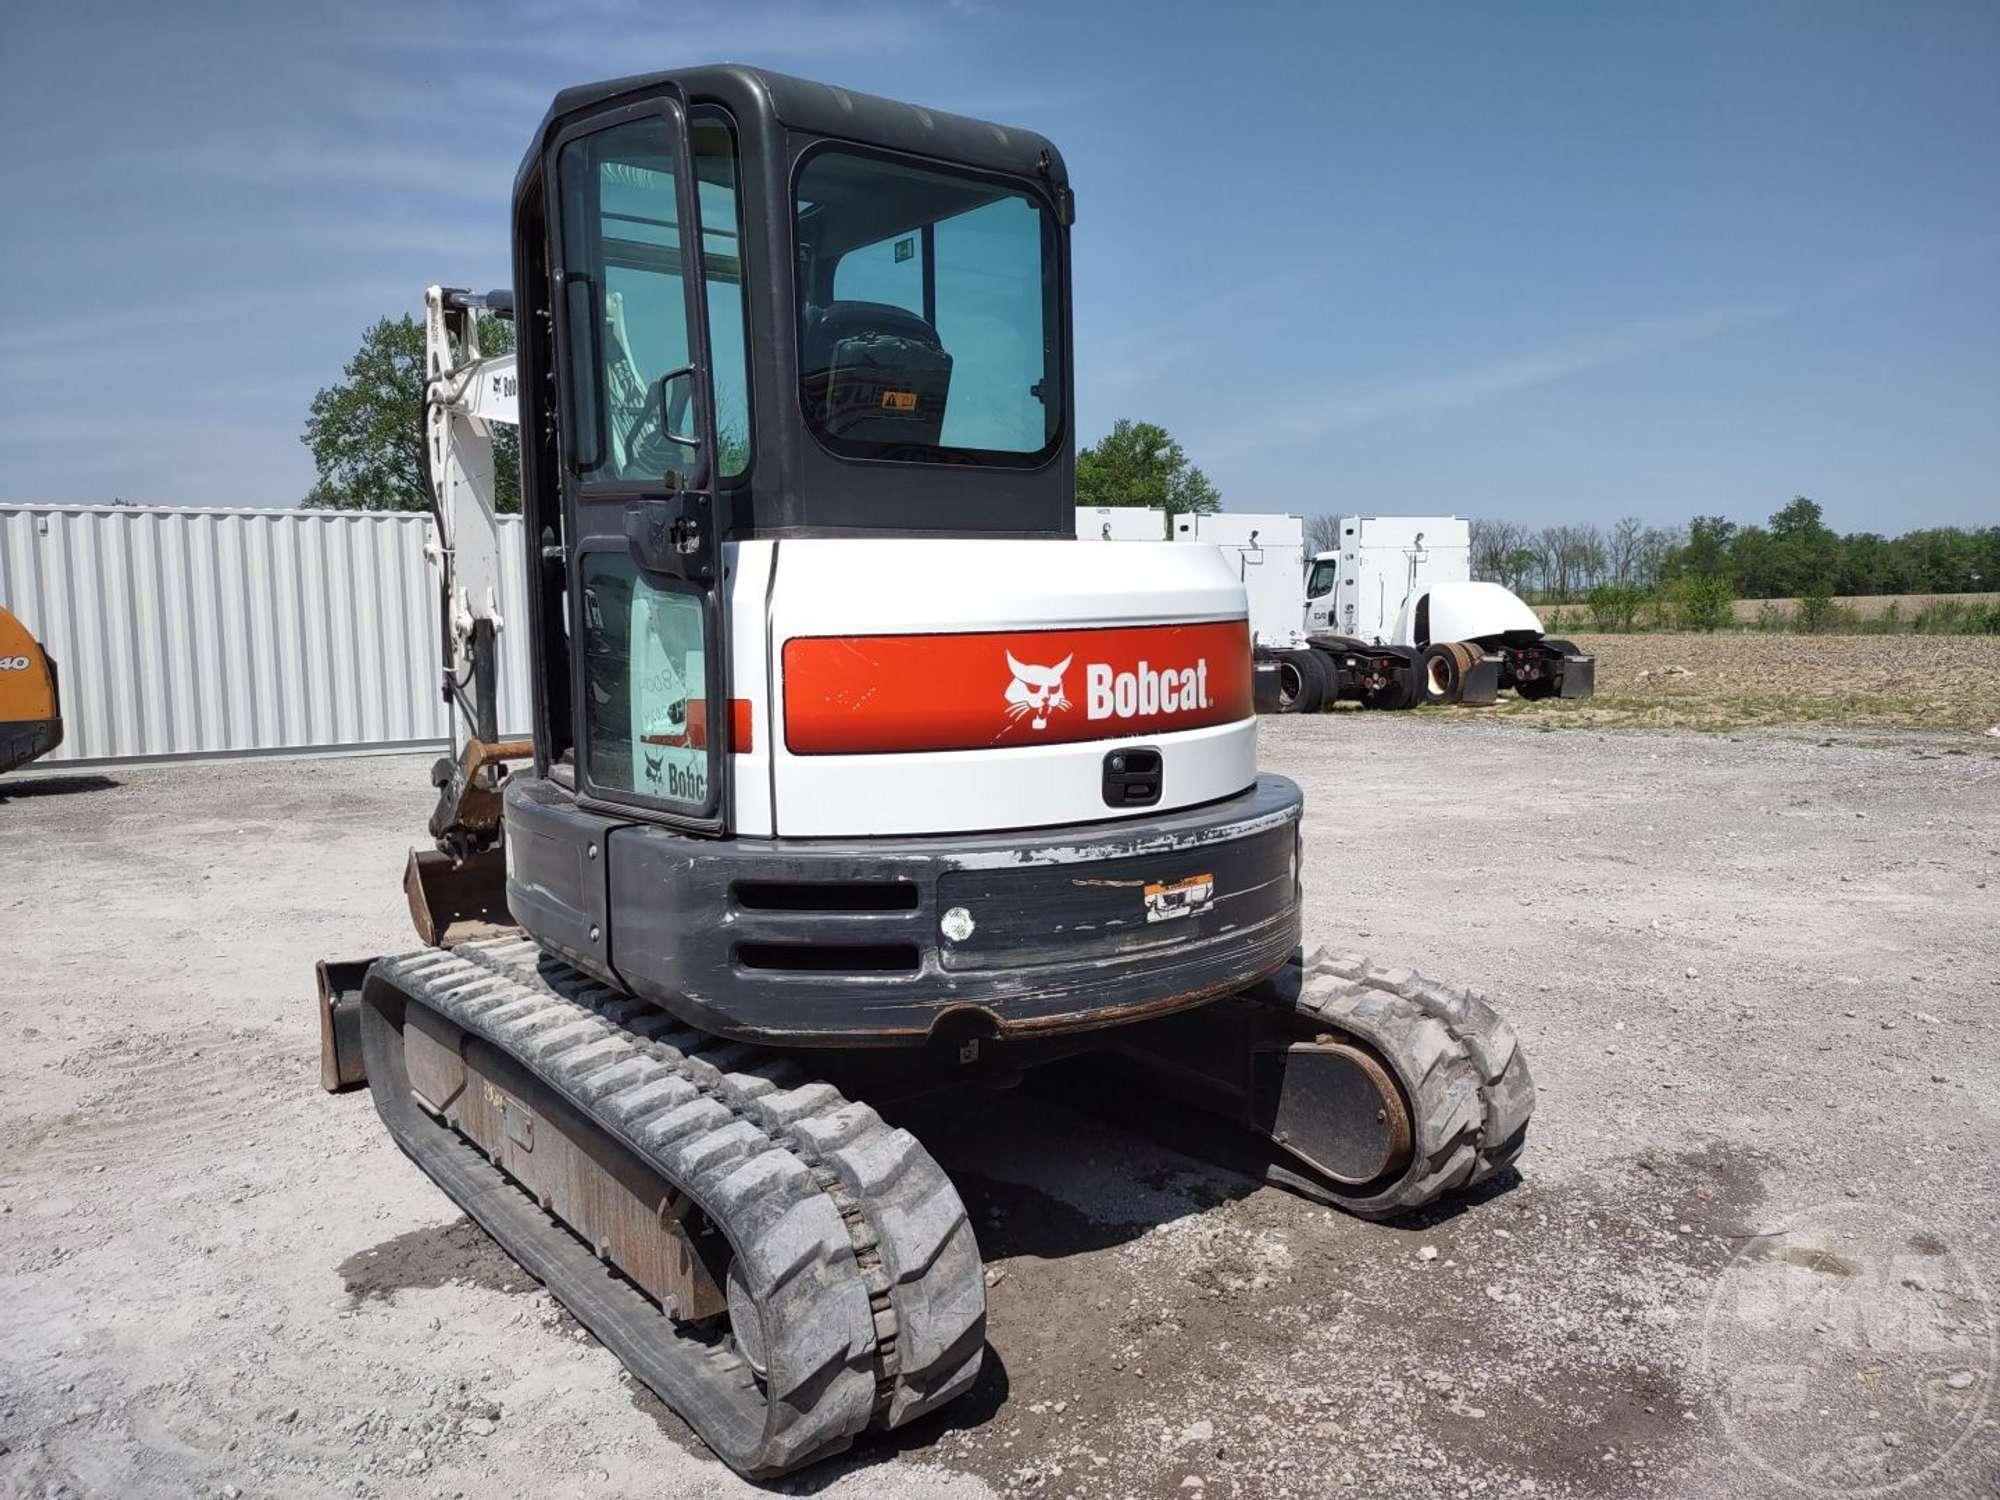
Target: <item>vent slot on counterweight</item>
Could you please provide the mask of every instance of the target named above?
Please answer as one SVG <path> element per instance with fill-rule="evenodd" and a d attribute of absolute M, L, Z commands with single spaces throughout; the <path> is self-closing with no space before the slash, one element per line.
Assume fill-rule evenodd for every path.
<path fill-rule="evenodd" d="M 906 881 L 765 881 L 737 881 L 731 888 L 736 905 L 743 910 L 786 912 L 883 912 L 916 911 L 920 906 L 919 886 Z"/>

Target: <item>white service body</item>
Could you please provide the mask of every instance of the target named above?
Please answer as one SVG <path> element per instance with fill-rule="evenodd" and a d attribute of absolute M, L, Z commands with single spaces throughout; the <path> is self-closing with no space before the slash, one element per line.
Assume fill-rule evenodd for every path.
<path fill-rule="evenodd" d="M 1453 515 L 1428 517 L 1344 517 L 1337 520 L 1338 552 L 1316 554 L 1308 585 L 1307 628 L 1313 632 L 1337 634 L 1375 644 L 1415 645 L 1396 629 L 1408 603 L 1434 585 L 1471 581 L 1469 522 Z M 1432 633 L 1435 640 L 1469 639 Z"/>
<path fill-rule="evenodd" d="M 1194 543 L 1216 549 L 1245 590 L 1254 644 L 1271 650 L 1303 647 L 1304 521 L 1301 516 L 1279 513 L 1219 513 L 1178 515 L 1173 518 L 1173 540 L 1178 543 Z"/>
<path fill-rule="evenodd" d="M 1079 540 L 1136 541 L 1161 541 L 1167 539 L 1167 512 L 1160 508 L 1142 507 L 1077 507 L 1076 512 L 1076 534 Z"/>

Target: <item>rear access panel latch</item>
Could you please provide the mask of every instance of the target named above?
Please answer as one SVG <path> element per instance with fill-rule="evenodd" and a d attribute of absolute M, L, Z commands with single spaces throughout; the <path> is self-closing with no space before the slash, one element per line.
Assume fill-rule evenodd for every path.
<path fill-rule="evenodd" d="M 1104 756 L 1103 797 L 1106 805 L 1113 808 L 1140 808 L 1154 805 L 1161 799 L 1163 784 L 1163 757 L 1158 750 L 1148 747 L 1113 750 Z"/>

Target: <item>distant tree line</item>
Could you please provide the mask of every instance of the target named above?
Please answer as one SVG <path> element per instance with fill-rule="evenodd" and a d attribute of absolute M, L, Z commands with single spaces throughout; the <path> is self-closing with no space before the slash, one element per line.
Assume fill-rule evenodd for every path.
<path fill-rule="evenodd" d="M 1928 528 L 1890 537 L 1871 532 L 1837 533 L 1825 525 L 1820 505 L 1801 495 L 1772 515 L 1768 526 L 1740 525 L 1720 516 L 1697 516 L 1683 526 L 1660 528 L 1626 516 L 1603 528 L 1587 524 L 1530 528 L 1500 518 L 1471 521 L 1471 565 L 1476 578 L 1500 582 L 1525 597 L 1548 602 L 1576 602 L 1603 585 L 1651 591 L 1686 580 L 1702 580 L 1749 599 L 2000 591 L 2000 528 Z"/>

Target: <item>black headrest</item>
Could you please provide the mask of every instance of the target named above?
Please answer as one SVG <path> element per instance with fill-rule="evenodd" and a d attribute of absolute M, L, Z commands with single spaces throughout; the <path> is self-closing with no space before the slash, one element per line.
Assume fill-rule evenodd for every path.
<path fill-rule="evenodd" d="M 835 302 L 809 311 L 802 355 L 803 370 L 809 372 L 826 369 L 836 345 L 848 339 L 875 337 L 894 338 L 941 351 L 943 347 L 934 327 L 920 315 L 891 304 L 852 300 Z"/>

